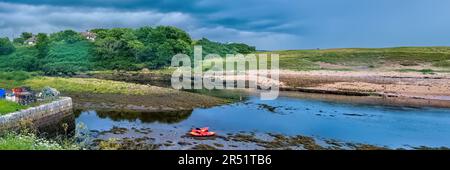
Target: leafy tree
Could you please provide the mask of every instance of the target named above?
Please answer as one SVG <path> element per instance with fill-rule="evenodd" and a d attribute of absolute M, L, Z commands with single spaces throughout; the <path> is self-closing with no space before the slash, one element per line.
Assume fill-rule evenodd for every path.
<path fill-rule="evenodd" d="M 98 62 L 97 64 L 101 67 L 109 69 L 122 69 L 124 68 L 120 65 L 129 62 L 128 66 L 136 61 L 135 51 L 139 51 L 141 46 L 137 40 L 136 36 L 134 34 L 132 29 L 124 28 L 115 28 L 108 30 L 100 30 L 102 36 L 98 37 L 95 43 L 96 48 L 95 49 L 95 55 L 94 59 Z M 139 49 L 133 49 L 137 47 Z"/>
<path fill-rule="evenodd" d="M 13 39 L 13 43 L 19 45 L 23 44 L 25 41 L 34 36 L 33 35 L 33 34 L 29 32 L 23 32 L 20 37 Z"/>
<path fill-rule="evenodd" d="M 79 72 L 87 71 L 91 69 L 91 64 L 90 60 L 92 55 L 91 56 L 91 51 L 94 45 L 88 41 L 81 41 L 73 43 L 69 43 L 65 41 L 59 41 L 57 42 L 51 42 L 49 46 L 49 50 L 46 58 L 41 60 L 43 64 L 42 65 L 41 69 L 45 74 L 50 75 L 70 75 Z"/>
<path fill-rule="evenodd" d="M 7 70 L 12 71 L 16 70 L 31 71 L 41 70 L 50 75 L 71 74 L 82 71 L 104 69 L 137 70 L 144 68 L 158 68 L 168 66 L 173 56 L 180 53 L 192 56 L 193 45 L 203 45 L 204 53 L 215 53 L 224 56 L 224 54 L 247 53 L 254 51 L 255 48 L 247 45 L 238 43 L 226 44 L 210 41 L 207 39 L 203 39 L 193 42 L 189 34 L 182 30 L 171 26 L 160 26 L 156 27 L 143 27 L 136 29 L 124 28 L 102 29 L 94 29 L 90 31 L 95 33 L 97 38 L 94 42 L 85 40 L 80 34 L 72 30 L 65 30 L 48 35 L 41 33 L 36 35 L 37 43 L 34 47 L 24 46 L 19 45 L 29 38 L 34 37 L 32 33 L 25 32 L 18 38 L 14 39 L 14 43 L 18 45 L 14 53 L 14 45 L 6 38 L 0 40 L 0 54 L 11 54 L 0 57 L 0 71 Z"/>
<path fill-rule="evenodd" d="M 154 28 L 147 26 L 139 28 L 135 32 L 135 34 L 138 40 L 144 44 L 148 44 L 153 43 L 151 42 L 155 40 L 151 38 L 153 37 L 151 37 L 154 31 Z"/>
<path fill-rule="evenodd" d="M 0 38 L 0 55 L 7 55 L 13 53 L 15 50 L 15 48 L 11 41 L 10 42 L 9 38 L 5 37 L 6 38 Z"/>
<path fill-rule="evenodd" d="M 32 37 L 34 35 L 32 33 L 28 32 L 23 32 L 21 35 L 21 39 L 22 37 L 25 41 L 26 40 Z"/>
<path fill-rule="evenodd" d="M 156 68 L 161 67 L 168 66 L 173 56 L 179 53 L 188 54 L 192 54 L 192 40 L 189 35 L 184 31 L 175 27 L 167 26 L 160 26 L 156 27 L 143 27 L 135 30 L 126 28 L 100 29 L 93 30 L 97 35 L 97 39 L 95 43 L 95 60 L 99 66 L 109 69 L 120 69 L 130 67 L 132 67 L 127 69 L 139 69 L 135 67 L 152 67 Z"/>
<path fill-rule="evenodd" d="M 106 38 L 108 30 L 109 29 L 98 28 L 97 29 L 93 29 L 89 31 L 92 32 L 96 34 L 97 38 L 103 39 L 101 38 Z"/>
<path fill-rule="evenodd" d="M 20 45 L 24 43 L 25 39 L 21 37 L 17 37 L 19 38 L 15 38 L 13 41 L 14 44 L 20 44 Z"/>
<path fill-rule="evenodd" d="M 187 32 L 182 30 L 175 27 L 169 26 L 159 26 L 155 28 L 148 27 L 144 27 L 136 30 L 136 35 L 139 41 L 143 43 L 145 47 L 140 51 L 142 52 L 139 56 L 140 61 L 148 63 L 149 66 L 158 68 L 159 67 L 163 67 L 169 65 L 172 57 L 179 53 L 188 54 L 192 54 L 192 46 L 191 48 L 192 40 Z"/>
<path fill-rule="evenodd" d="M 217 54 L 225 58 L 226 54 L 237 54 L 239 53 L 242 54 L 246 54 L 251 53 L 256 51 L 255 47 L 249 46 L 245 44 L 239 43 L 235 43 L 225 44 L 211 41 L 205 38 L 203 38 L 193 43 L 196 45 L 201 45 L 203 49 L 203 55 L 212 54 Z"/>
<path fill-rule="evenodd" d="M 37 41 L 35 46 L 38 51 L 38 56 L 37 54 L 38 59 L 43 59 L 47 56 L 49 48 L 50 41 L 47 35 L 48 34 L 40 33 L 37 36 Z M 42 61 L 39 64 L 39 66 L 42 66 L 43 63 L 41 63 Z"/>
<path fill-rule="evenodd" d="M 231 48 L 232 48 L 237 52 L 243 54 L 248 54 L 256 51 L 256 48 L 254 46 L 250 46 L 246 44 L 240 43 L 232 43 L 227 45 L 228 46 Z"/>
<path fill-rule="evenodd" d="M 64 41 L 70 44 L 83 40 L 82 36 L 79 33 L 72 30 L 65 30 L 63 31 L 59 31 L 61 32 L 54 33 L 50 35 L 50 40 L 53 41 Z"/>
<path fill-rule="evenodd" d="M 38 70 L 37 65 L 38 61 L 36 57 L 37 53 L 37 49 L 33 48 L 23 47 L 18 47 L 15 51 L 14 53 L 0 57 L 0 70 L 3 71 L 34 71 Z"/>

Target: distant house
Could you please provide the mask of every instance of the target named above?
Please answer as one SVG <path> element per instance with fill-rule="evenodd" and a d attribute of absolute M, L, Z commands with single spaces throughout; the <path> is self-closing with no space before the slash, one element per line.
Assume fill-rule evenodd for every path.
<path fill-rule="evenodd" d="M 32 46 L 36 44 L 37 40 L 37 37 L 33 35 L 32 37 L 24 41 L 24 44 L 27 45 L 32 45 Z"/>
<path fill-rule="evenodd" d="M 95 41 L 96 37 L 96 34 L 92 32 L 88 31 L 84 32 L 82 32 L 81 35 L 87 39 L 91 41 Z"/>

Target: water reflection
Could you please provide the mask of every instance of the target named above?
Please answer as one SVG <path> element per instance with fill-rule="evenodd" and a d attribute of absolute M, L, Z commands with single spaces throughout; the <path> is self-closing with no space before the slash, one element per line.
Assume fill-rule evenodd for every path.
<path fill-rule="evenodd" d="M 161 123 L 172 124 L 182 122 L 182 121 L 187 119 L 191 116 L 192 112 L 192 110 L 187 110 L 187 111 L 165 112 L 135 112 L 113 111 L 92 111 L 90 112 L 95 112 L 98 117 L 102 119 L 106 119 L 107 118 L 112 120 L 113 121 L 126 121 L 133 122 L 138 120 L 143 123 Z M 75 115 L 78 118 L 82 112 L 81 110 L 78 110 Z"/>
<path fill-rule="evenodd" d="M 193 111 L 158 113 L 84 111 L 77 114 L 77 122 L 83 122 L 91 130 L 109 130 L 113 127 L 162 129 L 184 132 L 193 127 L 202 127 L 207 126 L 222 134 L 244 131 L 248 132 L 277 133 L 288 135 L 304 135 L 336 140 L 371 144 L 396 148 L 407 145 L 416 146 L 450 146 L 450 119 L 450 110 L 441 108 L 428 108 L 402 107 L 348 103 L 341 103 L 334 101 L 315 100 L 302 98 L 282 97 L 272 101 L 263 101 L 256 97 L 250 97 L 248 101 L 210 108 L 200 108 Z"/>

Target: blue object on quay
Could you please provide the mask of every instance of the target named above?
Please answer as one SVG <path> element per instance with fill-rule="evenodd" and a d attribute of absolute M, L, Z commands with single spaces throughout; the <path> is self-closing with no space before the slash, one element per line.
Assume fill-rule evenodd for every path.
<path fill-rule="evenodd" d="M 6 92 L 4 89 L 0 89 L 0 98 L 5 98 Z"/>

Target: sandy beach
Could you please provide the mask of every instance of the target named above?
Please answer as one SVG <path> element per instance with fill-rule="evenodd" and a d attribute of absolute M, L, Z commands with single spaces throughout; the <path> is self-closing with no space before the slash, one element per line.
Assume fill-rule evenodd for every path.
<path fill-rule="evenodd" d="M 309 89 L 327 91 L 353 92 L 391 97 L 403 97 L 421 99 L 444 100 L 450 100 L 450 73 L 441 73 L 427 74 L 412 72 L 379 72 L 357 71 L 288 71 L 284 70 L 280 72 L 280 80 L 283 84 L 285 88 Z"/>

